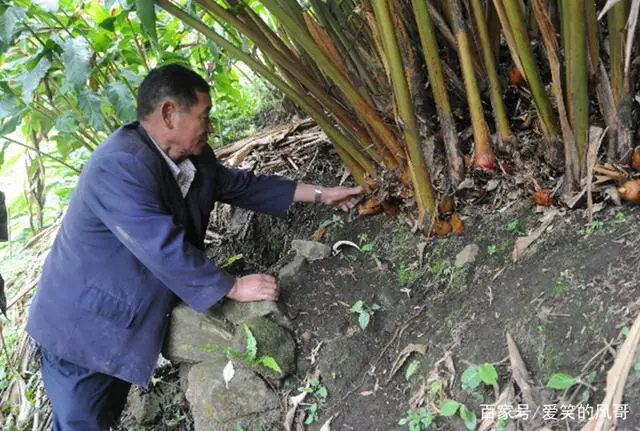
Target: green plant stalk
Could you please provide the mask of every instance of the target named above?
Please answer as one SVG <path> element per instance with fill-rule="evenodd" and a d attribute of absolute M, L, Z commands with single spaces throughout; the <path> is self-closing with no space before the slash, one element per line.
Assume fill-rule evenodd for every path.
<path fill-rule="evenodd" d="M 375 167 L 369 158 L 359 150 L 357 146 L 348 140 L 332 125 L 323 112 L 315 108 L 304 95 L 299 94 L 265 66 L 219 35 L 205 24 L 176 6 L 168 0 L 155 0 L 159 6 L 185 23 L 189 25 L 220 46 L 266 79 L 273 85 L 297 103 L 314 117 L 318 124 L 332 141 L 336 149 L 340 148 L 339 155 L 349 154 L 342 159 L 346 166 L 354 176 L 360 185 L 367 186 L 365 179 L 365 173 L 374 178 L 376 177 Z"/>
<path fill-rule="evenodd" d="M 283 43 L 276 47 L 269 43 L 270 38 L 263 33 L 270 29 L 264 27 L 260 28 L 253 23 L 249 24 L 240 20 L 216 3 L 210 0 L 197 0 L 195 1 L 208 11 L 220 17 L 253 40 L 265 53 L 272 57 L 281 69 L 286 72 L 290 82 L 299 80 L 336 119 L 355 135 L 362 148 L 366 148 L 370 140 L 364 131 L 338 103 L 307 73 L 306 67 L 300 61 L 296 64 L 292 60 L 298 58 Z M 397 165 L 394 158 L 385 158 L 388 168 L 395 168 Z M 377 160 L 381 160 L 378 155 Z"/>
<path fill-rule="evenodd" d="M 575 143 L 575 139 L 569 121 L 565 101 L 565 95 L 563 91 L 562 69 L 557 38 L 555 29 L 548 14 L 545 0 L 533 0 L 533 9 L 538 25 L 549 63 L 552 79 L 552 91 L 556 101 L 560 123 L 563 140 L 565 161 L 565 191 L 569 196 L 576 190 L 579 185 L 579 166 L 578 155 Z"/>
<path fill-rule="evenodd" d="M 493 0 L 494 8 L 501 24 L 506 41 L 514 64 L 525 79 L 526 77 L 514 38 L 512 28 L 509 22 L 503 1 L 504 0 Z"/>
<path fill-rule="evenodd" d="M 458 54 L 465 84 L 468 105 L 472 124 L 474 139 L 474 148 L 475 158 L 474 165 L 478 167 L 488 167 L 492 164 L 495 165 L 495 157 L 490 147 L 490 139 L 482 105 L 481 97 L 477 82 L 472 59 L 472 54 L 470 41 L 462 13 L 462 6 L 459 0 L 451 0 L 452 7 L 454 31 L 458 45 Z"/>
<path fill-rule="evenodd" d="M 411 96 L 404 72 L 404 68 L 394 30 L 393 23 L 387 0 L 372 0 L 372 5 L 382 41 L 384 52 L 389 66 L 398 115 L 401 122 L 409 156 L 409 164 L 413 179 L 414 190 L 418 204 L 419 222 L 425 226 L 425 217 L 427 213 L 431 216 L 435 216 L 436 206 L 431 181 L 424 154 L 420 145 L 420 140 Z"/>
<path fill-rule="evenodd" d="M 491 41 L 486 23 L 484 17 L 481 0 L 471 0 L 472 9 L 478 31 L 482 53 L 490 84 L 491 99 L 497 128 L 500 138 L 505 145 L 510 146 L 513 142 L 513 136 L 509 124 L 504 103 L 502 97 L 502 92 L 495 59 L 491 46 Z"/>
<path fill-rule="evenodd" d="M 394 135 L 378 114 L 363 98 L 347 77 L 342 74 L 312 39 L 305 28 L 301 27 L 292 17 L 288 16 L 287 12 L 278 6 L 274 0 L 264 0 L 262 2 L 287 30 L 291 34 L 295 34 L 299 43 L 316 63 L 337 86 L 349 101 L 362 119 L 369 124 L 374 132 L 389 149 L 400 166 L 404 166 L 405 158 L 404 152 Z"/>
<path fill-rule="evenodd" d="M 609 34 L 610 60 L 610 67 L 611 83 L 614 97 L 615 105 L 618 106 L 622 99 L 624 92 L 624 46 L 626 18 L 626 14 L 628 7 L 628 0 L 620 0 L 607 14 Z"/>
<path fill-rule="evenodd" d="M 437 40 L 427 5 L 426 0 L 412 0 L 412 4 L 421 42 L 423 53 L 427 66 L 429 80 L 438 112 L 440 124 L 442 128 L 450 176 L 452 184 L 456 186 L 464 179 L 464 165 L 459 146 L 453 117 L 444 78 Z"/>
<path fill-rule="evenodd" d="M 503 0 L 506 14 L 513 33 L 513 36 L 520 59 L 522 64 L 526 79 L 530 86 L 536 107 L 542 121 L 543 128 L 547 136 L 556 138 L 558 133 L 551 104 L 540 76 L 537 67 L 536 59 L 532 51 L 525 23 L 526 22 L 518 0 Z"/>
<path fill-rule="evenodd" d="M 374 81 L 372 75 L 359 53 L 357 47 L 361 43 L 353 38 L 349 38 L 328 9 L 325 3 L 318 0 L 311 0 L 314 9 L 327 34 L 330 34 L 334 44 L 347 64 L 351 65 L 351 69 L 357 72 L 357 77 L 363 81 L 368 93 L 374 94 L 380 91 Z"/>
<path fill-rule="evenodd" d="M 595 76 L 599 68 L 600 60 L 600 43 L 599 39 L 600 37 L 598 27 L 596 8 L 595 0 L 585 0 L 585 10 L 587 29 L 588 50 L 589 56 L 589 71 L 591 76 Z"/>
<path fill-rule="evenodd" d="M 569 31 L 570 35 L 569 60 L 571 73 L 569 91 L 570 95 L 569 104 L 573 108 L 569 111 L 573 119 L 572 123 L 578 155 L 580 172 L 584 172 L 585 162 L 585 150 L 588 137 L 588 88 L 586 26 L 585 4 L 583 0 L 569 0 Z"/>
<path fill-rule="evenodd" d="M 487 4 L 487 18 L 486 18 L 489 35 L 490 44 L 494 60 L 497 59 L 500 53 L 501 33 L 500 23 L 498 15 L 495 7 L 490 0 Z"/>

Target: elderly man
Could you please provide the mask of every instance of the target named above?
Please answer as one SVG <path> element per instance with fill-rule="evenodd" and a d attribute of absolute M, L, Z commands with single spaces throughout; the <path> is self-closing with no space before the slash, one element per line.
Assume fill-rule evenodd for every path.
<path fill-rule="evenodd" d="M 179 65 L 172 64 L 154 69 L 143 81 L 138 92 L 137 121 L 121 127 L 97 148 L 84 168 L 54 244 L 45 263 L 38 291 L 31 306 L 27 330 L 41 347 L 43 380 L 53 407 L 54 430 L 107 430 L 120 416 L 131 384 L 148 385 L 162 345 L 171 311 L 179 298 L 201 313 L 225 297 L 237 301 L 278 300 L 278 287 L 274 277 L 261 273 L 235 279 L 208 259 L 204 251 L 204 239 L 210 213 L 216 200 L 269 214 L 284 216 L 293 201 L 348 205 L 361 192 L 361 188 L 332 188 L 301 184 L 276 176 L 257 176 L 249 172 L 227 168 L 219 164 L 206 140 L 211 131 L 209 85 L 196 73 Z"/>

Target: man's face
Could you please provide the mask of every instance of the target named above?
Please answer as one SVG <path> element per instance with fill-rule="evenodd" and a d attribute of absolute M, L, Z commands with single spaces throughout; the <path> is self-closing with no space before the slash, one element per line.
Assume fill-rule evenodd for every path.
<path fill-rule="evenodd" d="M 175 124 L 173 140 L 174 142 L 174 147 L 171 151 L 172 155 L 176 155 L 178 159 L 193 155 L 199 155 L 203 150 L 207 144 L 207 140 L 208 134 L 213 132 L 209 116 L 211 108 L 211 100 L 208 94 L 200 91 L 196 91 L 198 102 L 189 108 L 184 108 L 178 109 L 175 113 Z"/>

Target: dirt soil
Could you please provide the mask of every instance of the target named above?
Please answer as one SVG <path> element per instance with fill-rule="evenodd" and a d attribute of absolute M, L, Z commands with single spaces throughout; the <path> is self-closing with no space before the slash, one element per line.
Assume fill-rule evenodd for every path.
<path fill-rule="evenodd" d="M 345 214 L 331 208 L 296 204 L 285 221 L 255 214 L 232 240 L 222 231 L 210 253 L 218 260 L 242 253 L 242 263 L 234 268 L 238 274 L 263 271 L 274 273 L 293 257 L 289 250 L 291 239 L 311 239 L 321 225 L 327 229 L 321 241 L 329 245 L 344 239 L 363 247 L 364 253 L 345 245 L 341 253 L 305 266 L 297 284 L 283 291 L 280 299 L 294 324 L 299 356 L 298 373 L 281 385 L 283 399 L 297 394 L 307 375 L 316 374 L 329 393 L 324 401 L 309 395 L 295 422 L 315 420 L 304 429 L 317 430 L 332 417 L 331 430 L 391 430 L 410 429 L 399 423 L 418 402 L 435 416 L 434 428 L 446 430 L 467 429 L 459 415 L 448 417 L 436 414 L 444 399 L 457 400 L 476 415 L 478 426 L 482 418 L 482 405 L 495 403 L 497 394 L 511 384 L 512 375 L 505 334 L 511 334 L 527 367 L 540 404 L 535 417 L 506 420 L 496 429 L 580 429 L 584 424 L 576 412 L 561 415 L 561 404 L 596 407 L 604 397 L 607 373 L 613 362 L 614 354 L 640 310 L 640 210 L 639 206 L 606 207 L 595 215 L 595 223 L 587 225 L 583 209 L 556 216 L 549 227 L 515 264 L 511 257 L 516 239 L 537 229 L 543 216 L 531 201 L 521 198 L 494 212 L 480 207 L 461 208 L 466 232 L 447 238 L 427 238 L 414 234 L 402 218 L 384 216 L 359 217 L 354 213 Z M 640 430 L 640 359 L 637 355 L 626 385 L 618 425 L 619 430 Z M 318 156 L 319 164 L 309 172 L 297 172 L 298 180 L 336 185 L 343 174 L 340 164 Z M 471 366 L 491 363 L 497 372 L 497 388 L 481 384 L 474 390 L 462 388 L 462 374 Z M 548 379 L 558 372 L 578 378 L 579 382 L 566 391 L 547 388 Z M 369 307 L 376 303 L 381 309 L 373 312 L 365 330 L 351 307 L 360 299 Z M 460 269 L 454 265 L 457 254 L 470 243 L 479 246 L 476 260 Z M 401 351 L 411 344 L 424 347 L 426 353 L 413 352 L 396 373 L 390 372 Z M 182 430 L 190 427 L 187 408 L 181 409 Z M 315 419 L 304 409 L 316 402 L 318 409 Z M 557 414 L 543 413 L 544 405 L 557 405 Z M 518 389 L 512 399 L 514 405 L 525 403 Z M 407 378 L 409 363 L 419 361 L 414 373 Z"/>

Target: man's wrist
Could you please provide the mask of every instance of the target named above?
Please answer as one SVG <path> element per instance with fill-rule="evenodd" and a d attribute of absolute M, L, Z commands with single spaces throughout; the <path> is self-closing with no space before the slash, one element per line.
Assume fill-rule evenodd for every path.
<path fill-rule="evenodd" d="M 317 203 L 322 203 L 323 189 L 323 187 L 319 185 L 316 185 L 314 189 L 314 202 Z"/>

